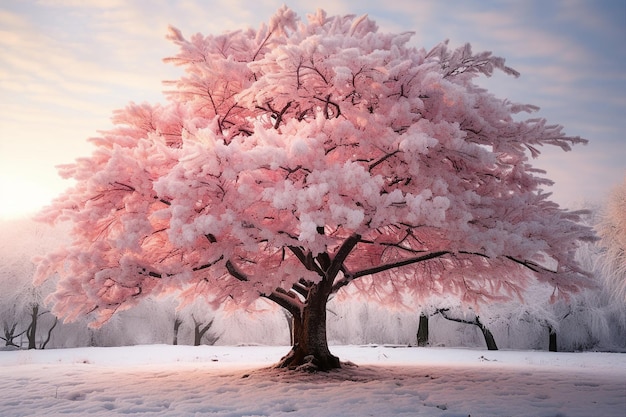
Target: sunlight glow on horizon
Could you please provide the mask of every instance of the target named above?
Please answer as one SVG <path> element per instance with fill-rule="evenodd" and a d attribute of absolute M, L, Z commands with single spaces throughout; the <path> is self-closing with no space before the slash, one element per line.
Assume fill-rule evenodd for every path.
<path fill-rule="evenodd" d="M 3 198 L 0 204 L 0 219 L 8 219 L 21 218 L 35 214 L 45 206 L 49 204 L 53 198 L 57 197 L 57 190 L 46 189 L 43 184 L 36 183 L 32 181 L 19 178 L 0 176 L 0 194 Z"/>

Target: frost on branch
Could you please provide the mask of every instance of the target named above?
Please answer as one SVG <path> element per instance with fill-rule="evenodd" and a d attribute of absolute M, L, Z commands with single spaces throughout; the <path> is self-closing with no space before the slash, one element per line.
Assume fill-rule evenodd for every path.
<path fill-rule="evenodd" d="M 180 291 L 187 300 L 201 296 L 218 304 L 227 299 L 248 303 L 261 296 L 276 302 L 301 321 L 295 327 L 302 344 L 316 345 L 306 335 L 325 340 L 324 311 L 329 296 L 352 284 L 372 297 L 395 303 L 408 293 L 418 299 L 445 293 L 470 304 L 520 296 L 532 277 L 552 285 L 555 295 L 571 293 L 588 284 L 588 275 L 578 267 L 573 255 L 580 241 L 594 239 L 590 228 L 579 224 L 579 214 L 560 208 L 541 190 L 552 183 L 530 164 L 541 146 L 556 146 L 565 150 L 586 140 L 565 135 L 562 128 L 537 118 L 517 122 L 513 115 L 537 110 L 535 106 L 515 104 L 493 96 L 473 82 L 498 70 L 516 76 L 516 72 L 488 52 L 474 53 L 468 45 L 452 50 L 446 41 L 429 51 L 408 46 L 411 33 L 382 33 L 367 16 L 328 16 L 321 10 L 302 21 L 290 10 L 282 7 L 266 26 L 214 35 L 186 37 L 173 27 L 167 37 L 180 47 L 180 53 L 165 60 L 185 68 L 185 76 L 168 83 L 167 105 L 132 104 L 114 114 L 115 128 L 92 140 L 97 149 L 91 155 L 63 168 L 63 174 L 78 182 L 40 215 L 45 221 L 72 220 L 74 243 L 48 255 L 38 266 L 40 279 L 57 272 L 61 277 L 54 300 L 56 312 L 71 318 L 92 312 L 101 320 L 149 295 Z M 337 365 L 330 355 L 314 350 L 290 354 L 289 366 L 312 354 L 322 369 Z"/>

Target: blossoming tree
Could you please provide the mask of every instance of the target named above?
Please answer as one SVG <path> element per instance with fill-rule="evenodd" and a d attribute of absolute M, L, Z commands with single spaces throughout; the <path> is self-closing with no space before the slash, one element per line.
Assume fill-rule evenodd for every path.
<path fill-rule="evenodd" d="M 326 334 L 326 302 L 348 284 L 386 304 L 400 302 L 408 296 L 423 297 L 433 294 L 454 294 L 468 304 L 519 296 L 531 278 L 552 284 L 555 296 L 575 291 L 589 280 L 573 260 L 578 241 L 593 238 L 592 230 L 578 223 L 578 213 L 560 209 L 541 188 L 550 184 L 529 162 L 540 146 L 551 145 L 567 150 L 584 139 L 564 135 L 562 128 L 537 117 L 518 122 L 516 115 L 537 109 L 496 98 L 472 82 L 497 70 L 519 75 L 491 53 L 473 53 L 469 45 L 451 51 L 445 42 L 428 51 L 409 46 L 410 33 L 381 33 L 368 17 L 330 17 L 320 10 L 303 21 L 283 6 L 266 26 L 211 36 L 193 35 L 189 40 L 172 27 L 168 37 L 181 48 L 179 54 L 166 61 L 185 67 L 186 75 L 171 84 L 166 105 L 132 104 L 114 114 L 115 128 L 91 140 L 96 147 L 92 155 L 61 168 L 61 174 L 77 183 L 39 215 L 44 221 L 73 221 L 73 243 L 39 259 L 38 281 L 57 272 L 61 278 L 53 299 L 55 312 L 71 319 L 92 313 L 98 326 L 120 310 L 130 308 L 148 295 L 180 291 L 183 303 L 201 296 L 214 303 L 232 302 L 249 303 L 261 296 L 287 309 L 294 317 L 294 346 L 278 365 L 326 370 L 341 366 L 328 349 Z"/>

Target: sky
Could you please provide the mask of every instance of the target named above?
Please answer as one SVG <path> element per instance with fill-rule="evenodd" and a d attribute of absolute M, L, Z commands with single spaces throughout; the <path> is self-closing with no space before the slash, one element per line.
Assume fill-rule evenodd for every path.
<path fill-rule="evenodd" d="M 500 97 L 541 107 L 535 117 L 545 117 L 550 123 L 564 125 L 566 134 L 588 138 L 590 143 L 568 152 L 547 149 L 533 163 L 557 183 L 548 189 L 558 203 L 568 208 L 602 201 L 611 189 L 626 179 L 626 0 L 528 0 L 523 2 L 500 0 L 317 0 L 279 0 L 16 0 L 0 3 L 0 218 L 12 218 L 36 211 L 72 184 L 57 175 L 56 166 L 90 154 L 94 148 L 86 140 L 111 127 L 110 115 L 130 102 L 164 102 L 162 81 L 176 79 L 182 71 L 161 60 L 176 53 L 176 47 L 164 38 L 169 24 L 180 29 L 187 37 L 196 32 L 207 34 L 260 26 L 284 3 L 304 19 L 320 7 L 330 14 L 366 14 L 378 23 L 381 31 L 401 32 L 413 31 L 412 45 L 429 49 L 448 38 L 452 47 L 470 43 L 475 51 L 487 50 L 506 59 L 507 64 L 523 74 L 518 79 L 502 74 L 478 82 Z"/>

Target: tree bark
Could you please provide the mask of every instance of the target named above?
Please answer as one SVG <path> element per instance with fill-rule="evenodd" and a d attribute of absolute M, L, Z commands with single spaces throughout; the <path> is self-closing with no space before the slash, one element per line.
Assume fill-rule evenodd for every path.
<path fill-rule="evenodd" d="M 326 327 L 327 309 L 327 303 L 330 295 L 349 283 L 355 276 L 335 284 L 335 278 L 342 272 L 347 279 L 344 261 L 362 237 L 358 234 L 352 234 L 341 245 L 333 255 L 323 252 L 316 255 L 295 246 L 288 246 L 290 250 L 308 270 L 315 272 L 321 279 L 317 282 L 300 279 L 289 291 L 279 287 L 270 293 L 261 295 L 276 303 L 290 312 L 293 316 L 293 345 L 291 351 L 277 363 L 277 368 L 284 368 L 302 370 L 311 372 L 320 371 L 327 371 L 341 367 L 340 360 L 329 352 Z M 235 278 L 241 281 L 249 281 L 248 276 L 231 261 L 227 261 L 226 266 L 229 273 Z M 318 234 L 324 234 L 324 227 L 317 227 Z M 370 273 L 379 272 L 385 269 L 381 269 Z"/>
<path fill-rule="evenodd" d="M 13 323 L 9 328 L 9 325 L 6 321 L 4 324 L 4 337 L 0 337 L 0 339 L 5 340 L 5 346 L 10 346 L 18 348 L 21 347 L 15 343 L 13 340 L 20 336 L 26 332 L 26 330 L 16 334 L 17 323 Z"/>
<path fill-rule="evenodd" d="M 557 352 L 557 335 L 555 330 L 550 326 L 548 327 L 549 331 L 549 351 L 552 352 Z"/>
<path fill-rule="evenodd" d="M 31 318 L 31 322 L 27 330 L 26 334 L 28 341 L 28 349 L 36 349 L 36 339 L 37 323 L 39 315 L 39 307 L 37 303 L 32 306 Z"/>
<path fill-rule="evenodd" d="M 58 318 L 56 317 L 54 318 L 54 322 L 53 324 L 48 331 L 46 340 L 40 345 L 40 349 L 44 350 L 49 342 L 50 342 L 52 333 L 54 329 L 57 325 L 58 323 Z"/>
<path fill-rule="evenodd" d="M 419 319 L 418 329 L 417 334 L 417 346 L 422 347 L 428 346 L 429 342 L 429 317 L 423 313 L 421 313 Z"/>
<path fill-rule="evenodd" d="M 294 314 L 293 321 L 293 338 L 294 342 L 291 351 L 279 361 L 277 367 L 302 370 L 313 372 L 318 371 L 327 371 L 341 367 L 339 359 L 330 352 L 327 340 L 326 313 L 327 302 L 332 290 L 332 284 L 324 280 L 312 285 L 308 293 L 305 304 L 300 314 Z"/>
<path fill-rule="evenodd" d="M 182 324 L 182 320 L 180 318 L 176 317 L 174 321 L 174 332 L 172 345 L 178 345 L 178 337 L 180 325 Z"/>
<path fill-rule="evenodd" d="M 213 323 L 213 320 L 211 320 L 203 327 L 201 327 L 202 323 L 197 321 L 195 318 L 193 318 L 194 322 L 194 346 L 200 346 L 201 344 L 202 338 L 205 334 L 211 327 Z M 208 344 L 212 344 L 214 343 L 210 343 Z"/>
<path fill-rule="evenodd" d="M 477 322 L 482 333 L 484 337 L 488 350 L 498 350 L 498 348 L 494 338 L 493 335 L 490 330 L 480 323 L 477 317 Z"/>

